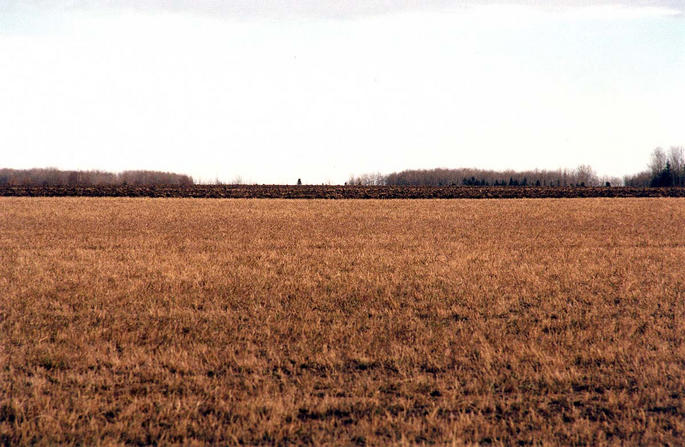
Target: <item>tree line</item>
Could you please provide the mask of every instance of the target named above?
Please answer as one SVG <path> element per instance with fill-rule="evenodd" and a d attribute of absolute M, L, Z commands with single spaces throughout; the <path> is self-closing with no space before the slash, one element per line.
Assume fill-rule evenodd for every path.
<path fill-rule="evenodd" d="M 661 148 L 657 148 L 652 152 L 649 164 L 647 170 L 631 176 L 626 176 L 624 180 L 626 186 L 643 186 L 660 187 L 685 186 L 685 148 L 681 147 L 671 147 L 668 153 Z"/>
<path fill-rule="evenodd" d="M 618 185 L 622 182 L 620 178 L 599 177 L 589 165 L 582 165 L 575 169 L 517 171 L 511 170 L 501 171 L 463 168 L 457 169 L 447 169 L 443 168 L 419 170 L 406 170 L 385 175 L 378 173 L 350 177 L 347 184 L 352 185 L 383 185 L 406 186 L 581 186 Z"/>
<path fill-rule="evenodd" d="M 54 168 L 38 168 L 34 169 L 0 169 L 0 185 L 21 186 L 66 186 L 70 185 L 77 186 L 118 185 L 194 185 L 193 178 L 187 175 L 165 172 L 142 170 L 132 170 L 115 173 L 95 170 L 85 171 L 75 171 L 61 170 Z"/>
<path fill-rule="evenodd" d="M 661 148 L 656 148 L 652 153 L 648 169 L 637 174 L 620 177 L 599 176 L 590 165 L 581 165 L 574 169 L 540 170 L 519 171 L 509 170 L 502 171 L 464 168 L 452 169 L 441 168 L 433 169 L 405 170 L 388 174 L 375 173 L 351 176 L 345 184 L 350 185 L 441 186 L 546 186 L 550 187 L 587 186 L 621 186 L 654 187 L 685 186 L 685 150 L 681 147 L 672 147 L 668 154 Z"/>
<path fill-rule="evenodd" d="M 622 177 L 599 177 L 590 165 L 581 165 L 574 169 L 516 171 L 512 170 L 501 171 L 469 168 L 451 169 L 442 168 L 432 169 L 407 170 L 386 174 L 376 173 L 351 176 L 345 184 L 352 185 L 431 186 L 544 186 L 548 187 L 587 186 L 612 186 L 657 187 L 685 186 L 685 148 L 672 146 L 668 152 L 661 148 L 656 148 L 652 153 L 646 171 Z M 0 186 L 44 186 L 151 185 L 191 185 L 196 184 L 191 176 L 167 172 L 144 170 L 132 170 L 115 173 L 96 170 L 83 171 L 61 170 L 54 168 L 38 168 L 34 169 L 0 169 Z"/>

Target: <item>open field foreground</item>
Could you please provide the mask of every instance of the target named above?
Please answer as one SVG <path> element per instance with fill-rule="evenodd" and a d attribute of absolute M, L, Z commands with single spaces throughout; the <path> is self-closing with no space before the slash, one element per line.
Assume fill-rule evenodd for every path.
<path fill-rule="evenodd" d="M 292 444 L 525 444 L 597 445 L 622 443 L 682 445 L 685 435 L 685 199 L 398 200 L 330 201 L 77 198 L 1 198 L 0 203 L 0 444 Z"/>

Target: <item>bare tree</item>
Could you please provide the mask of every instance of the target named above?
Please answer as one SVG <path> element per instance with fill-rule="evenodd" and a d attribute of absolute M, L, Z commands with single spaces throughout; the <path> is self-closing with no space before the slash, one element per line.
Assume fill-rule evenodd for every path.
<path fill-rule="evenodd" d="M 653 152 L 652 151 L 650 162 L 648 166 L 650 171 L 653 176 L 656 176 L 660 173 L 665 169 L 667 159 L 666 155 L 664 151 L 661 147 L 656 147 Z"/>
<path fill-rule="evenodd" d="M 595 172 L 590 165 L 579 165 L 577 168 L 575 173 L 576 177 L 576 182 L 586 186 L 597 186 L 599 182 L 598 178 Z"/>
<path fill-rule="evenodd" d="M 674 186 L 685 186 L 685 148 L 681 146 L 677 147 L 671 147 L 669 153 L 669 161 L 674 181 Z"/>

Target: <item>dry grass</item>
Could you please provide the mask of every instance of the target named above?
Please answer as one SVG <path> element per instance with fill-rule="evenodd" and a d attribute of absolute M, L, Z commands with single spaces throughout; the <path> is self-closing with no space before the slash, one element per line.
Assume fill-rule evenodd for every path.
<path fill-rule="evenodd" d="M 229 444 L 419 444 L 423 443 L 546 444 L 683 443 L 685 428 L 685 199 L 622 199 L 442 201 L 310 201 L 147 199 L 52 199 L 0 198 L 0 444 L 224 443 Z"/>

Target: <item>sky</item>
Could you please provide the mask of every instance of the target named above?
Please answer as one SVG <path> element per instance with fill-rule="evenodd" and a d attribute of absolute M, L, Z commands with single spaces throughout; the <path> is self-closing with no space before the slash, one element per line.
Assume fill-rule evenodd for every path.
<path fill-rule="evenodd" d="M 685 138 L 685 1 L 448 1 L 234 0 L 118 0 L 100 1 L 0 0 L 0 167 L 121 170 L 149 169 L 187 173 L 200 181 L 264 183 L 343 183 L 352 175 L 420 168 L 553 169 L 590 164 L 600 175 L 621 176 L 644 170 L 654 147 L 684 146 Z"/>

